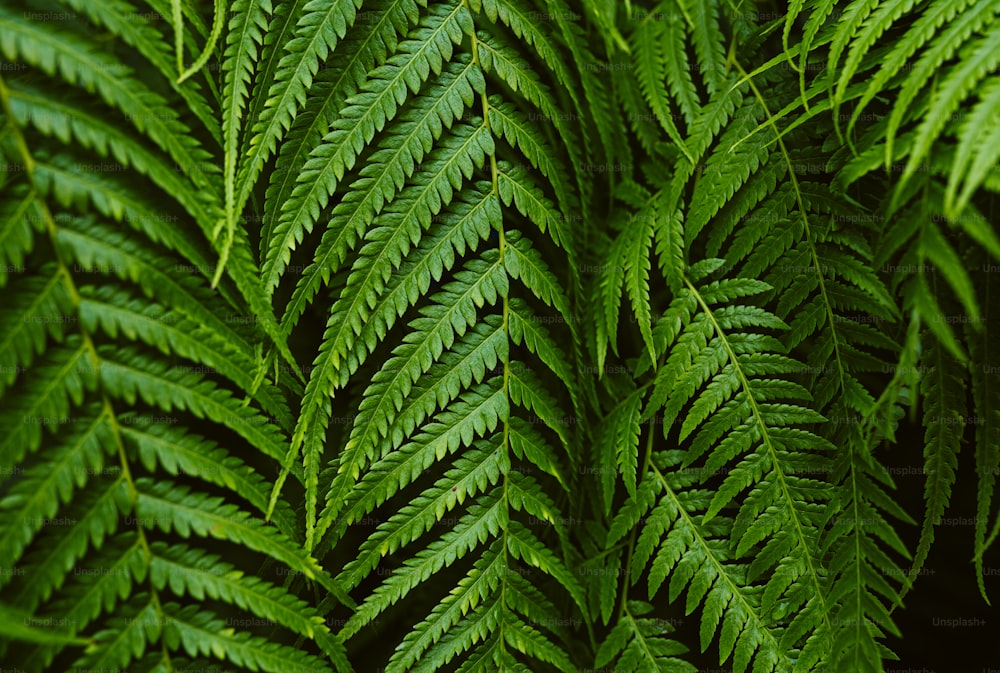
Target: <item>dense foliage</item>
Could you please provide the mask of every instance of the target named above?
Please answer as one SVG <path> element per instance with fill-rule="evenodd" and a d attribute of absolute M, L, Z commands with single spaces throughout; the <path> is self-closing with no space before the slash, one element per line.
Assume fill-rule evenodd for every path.
<path fill-rule="evenodd" d="M 1000 460 L 1000 346 L 995 340 L 1000 251 L 993 197 L 1000 188 L 1000 0 L 795 0 L 784 6 L 726 1 L 347 0 L 0 0 L 0 560 L 0 660 L 22 671 L 695 671 L 689 650 L 704 650 L 736 672 L 884 671 L 895 612 L 921 572 L 950 498 L 962 443 L 975 453 L 978 515 L 968 550 L 985 599 L 983 557 L 1000 530 L 992 497 Z M 924 511 L 901 507 L 885 457 L 905 419 L 923 426 Z M 672 624 L 679 614 L 698 619 L 701 640 L 679 642 Z M 920 526 L 915 549 L 898 533 L 905 524 Z"/>

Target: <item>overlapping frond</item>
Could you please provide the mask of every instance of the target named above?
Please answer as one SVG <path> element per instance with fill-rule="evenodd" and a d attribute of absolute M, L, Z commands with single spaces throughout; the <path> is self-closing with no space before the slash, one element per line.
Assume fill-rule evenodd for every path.
<path fill-rule="evenodd" d="M 993 2 L 870 2 L 858 0 L 846 5 L 839 21 L 829 21 L 830 46 L 819 51 L 828 58 L 825 77 L 829 78 L 829 91 L 836 110 L 847 100 L 846 93 L 853 82 L 866 80 L 859 100 L 849 115 L 838 115 L 838 131 L 853 132 L 858 122 L 873 116 L 887 120 L 879 129 L 882 168 L 899 171 L 893 203 L 899 204 L 911 181 L 935 163 L 932 147 L 955 140 L 956 151 L 945 163 L 946 187 L 943 204 L 946 217 L 958 222 L 979 187 L 990 187 L 989 175 L 1000 154 L 996 132 L 997 86 L 990 76 L 995 72 L 998 38 L 995 7 Z M 811 9 L 810 25 L 822 26 L 828 18 L 831 7 L 823 3 Z M 892 31 L 900 33 L 887 48 L 879 49 L 879 40 Z M 890 96 L 893 105 L 882 114 L 870 112 L 882 108 L 875 102 Z M 859 153 L 874 147 L 871 139 L 857 146 Z"/>
<path fill-rule="evenodd" d="M 127 67 L 67 13 L 44 27 L 29 10 L 2 9 L 4 65 L 0 87 L 4 164 L 16 168 L 4 182 L 4 286 L 14 299 L 4 303 L 0 342 L 4 483 L 1 525 L 4 604 L 26 615 L 25 623 L 65 625 L 59 631 L 78 638 L 43 638 L 15 650 L 5 647 L 4 660 L 29 671 L 95 668 L 146 670 L 152 656 L 162 665 L 204 653 L 252 670 L 289 670 L 288 661 L 312 670 L 350 670 L 345 646 L 292 589 L 257 578 L 263 559 L 304 576 L 349 603 L 349 598 L 298 542 L 302 527 L 288 501 L 273 507 L 272 525 L 264 522 L 271 495 L 266 475 L 278 465 L 294 423 L 285 391 L 266 375 L 260 355 L 267 340 L 232 285 L 208 288 L 212 270 L 206 239 L 222 210 L 222 184 L 208 149 L 217 141 L 207 100 L 195 86 L 177 87 L 157 30 L 125 3 L 67 3 L 135 49 L 141 58 Z M 312 642 L 310 653 L 251 635 L 253 617 Z M 211 555 L 217 539 L 237 550 L 238 568 Z M 59 98 L 47 95 L 56 79 L 73 87 Z M 186 123 L 198 118 L 205 122 L 203 140 Z M 228 607 L 202 604 L 206 596 Z"/>
<path fill-rule="evenodd" d="M 892 521 L 913 522 L 892 497 L 893 480 L 874 454 L 881 442 L 892 441 L 899 407 L 909 403 L 917 360 L 908 361 L 893 325 L 916 300 L 932 308 L 942 287 L 898 295 L 901 274 L 884 273 L 916 231 L 881 227 L 890 205 L 846 198 L 845 188 L 879 161 L 870 151 L 852 160 L 846 149 L 833 153 L 834 126 L 825 107 L 801 110 L 799 74 L 765 67 L 747 76 L 741 52 L 720 56 L 727 39 L 713 22 L 714 8 L 660 2 L 658 14 L 635 13 L 634 78 L 645 99 L 646 112 L 626 95 L 638 141 L 652 136 L 642 114 L 675 121 L 682 136 L 671 176 L 649 170 L 638 182 L 622 185 L 617 196 L 636 214 L 618 217 L 594 289 L 599 304 L 596 353 L 604 371 L 605 343 L 614 351 L 623 331 L 619 305 L 627 301 L 634 334 L 644 344 L 632 368 L 645 386 L 618 388 L 605 420 L 606 430 L 592 455 L 600 465 L 594 485 L 604 505 L 618 510 L 603 549 L 632 571 L 623 588 L 647 576 L 651 599 L 660 583 L 671 580 L 671 601 L 691 582 L 686 611 L 702 608 L 702 645 L 706 648 L 721 623 L 720 660 L 734 652 L 734 666 L 805 670 L 829 664 L 836 670 L 880 670 L 888 652 L 879 640 L 898 631 L 889 615 L 910 582 L 898 559 L 910 559 Z M 915 248 L 947 270 L 947 284 L 967 309 L 978 310 L 971 283 L 937 223 L 927 224 L 935 240 Z M 607 619 L 615 594 L 604 581 L 591 595 Z M 666 466 L 678 463 L 697 474 L 674 485 Z M 967 225 L 970 237 L 991 246 L 992 232 L 974 222 Z M 824 49 L 831 40 L 812 25 L 807 41 Z M 730 18 L 734 31 L 755 29 L 746 13 Z M 653 513 L 666 488 L 675 499 L 660 517 Z M 659 450 L 659 423 L 665 440 L 681 449 L 676 456 Z M 773 460 L 762 462 L 756 444 L 776 446 Z M 693 54 L 701 64 L 696 75 L 678 66 Z M 838 173 L 844 178 L 830 190 L 819 176 Z M 942 337 L 951 331 L 944 319 L 928 327 Z M 693 47 L 679 56 L 677 43 L 688 33 Z M 619 478 L 626 488 L 624 504 L 614 490 Z M 917 257 L 904 257 L 899 268 L 916 267 Z M 807 8 L 818 17 L 829 9 L 814 3 Z M 883 389 L 873 376 L 893 372 Z M 725 258 L 688 265 L 704 254 Z M 633 410 L 639 399 L 645 409 L 638 419 Z M 734 595 L 748 606 L 734 612 Z M 707 548 L 694 557 L 694 539 Z M 618 625 L 628 612 L 622 602 Z M 755 295 L 756 307 L 742 305 Z"/>
<path fill-rule="evenodd" d="M 288 473 L 302 474 L 306 547 L 321 557 L 334 557 L 355 539 L 358 522 L 380 521 L 336 580 L 359 594 L 359 610 L 344 620 L 342 635 L 349 643 L 398 603 L 413 603 L 417 587 L 455 586 L 452 598 L 432 610 L 386 662 L 390 670 L 433 670 L 461 655 L 468 665 L 486 655 L 501 669 L 511 666 L 513 653 L 573 670 L 566 630 L 558 627 L 557 596 L 571 596 L 584 611 L 583 593 L 561 554 L 552 554 L 541 540 L 553 533 L 567 543 L 566 518 L 544 491 L 549 483 L 568 487 L 575 456 L 565 405 L 581 413 L 583 401 L 575 382 L 582 338 L 575 307 L 576 262 L 567 270 L 543 257 L 554 250 L 575 261 L 577 236 L 570 226 L 592 181 L 584 143 L 593 127 L 581 128 L 583 98 L 552 95 L 565 82 L 585 78 L 584 97 L 601 91 L 593 69 L 572 65 L 586 53 L 578 16 L 564 8 L 547 15 L 518 3 L 383 2 L 355 15 L 351 4 L 276 6 L 272 26 L 286 32 L 299 11 L 295 41 L 279 61 L 265 39 L 258 86 L 270 90 L 249 138 L 246 163 L 237 170 L 237 206 L 241 207 L 263 162 L 276 150 L 278 161 L 265 198 L 261 243 L 263 280 L 268 293 L 292 292 L 281 321 L 283 335 L 294 337 L 329 293 L 329 307 L 321 309 L 321 336 L 270 502 L 280 503 Z M 519 578 L 531 572 L 552 578 L 555 584 L 541 592 Z M 402 495 L 411 502 L 382 520 L 378 514 Z M 390 576 L 376 572 L 398 556 L 400 567 Z M 455 530 L 441 534 L 441 520 L 455 521 Z M 542 383 L 553 375 L 563 383 L 555 387 Z"/>

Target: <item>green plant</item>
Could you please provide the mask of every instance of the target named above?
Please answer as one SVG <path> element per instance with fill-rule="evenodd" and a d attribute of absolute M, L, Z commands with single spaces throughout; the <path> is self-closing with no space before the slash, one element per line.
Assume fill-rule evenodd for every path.
<path fill-rule="evenodd" d="M 238 0 L 231 5 L 180 0 L 1 0 L 0 5 L 0 153 L 8 169 L 0 178 L 0 550 L 0 657 L 26 671 L 84 670 L 695 671 L 687 649 L 709 649 L 736 671 L 884 671 L 894 614 L 927 558 L 937 522 L 949 504 L 965 417 L 973 417 L 979 499 L 973 558 L 984 598 L 984 556 L 999 531 L 992 496 L 998 465 L 999 358 L 990 342 L 992 266 L 1000 255 L 992 208 L 1000 183 L 998 2 L 793 2 L 786 8 L 669 0 L 642 6 L 594 0 Z M 925 513 L 899 505 L 883 453 L 906 421 L 925 428 Z M 684 614 L 699 613 L 700 642 L 679 642 L 668 621 L 684 595 Z M 920 516 L 924 520 L 913 557 L 900 531 Z"/>

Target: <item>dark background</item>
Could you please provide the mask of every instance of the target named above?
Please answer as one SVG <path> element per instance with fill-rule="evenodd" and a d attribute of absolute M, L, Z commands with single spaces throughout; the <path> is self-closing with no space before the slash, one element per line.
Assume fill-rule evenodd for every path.
<path fill-rule="evenodd" d="M 904 601 L 905 609 L 893 615 L 903 635 L 902 639 L 891 638 L 886 643 L 901 659 L 897 662 L 886 662 L 886 673 L 1000 673 L 1000 612 L 986 603 L 979 591 L 972 562 L 974 538 L 974 523 L 951 525 L 944 522 L 935 529 L 935 539 L 923 572 Z M 943 516 L 972 522 L 976 516 L 977 482 L 973 428 L 967 428 L 959 457 L 959 463 L 950 506 Z M 912 430 L 899 436 L 899 444 L 882 454 L 882 459 L 890 466 L 922 466 L 923 436 L 920 430 Z M 915 519 L 922 522 L 924 477 L 917 474 L 896 476 L 900 500 Z M 984 557 L 984 570 L 987 593 L 996 606 L 1000 600 L 1000 550 L 994 545 Z M 917 527 L 906 527 L 901 530 L 909 549 L 915 549 L 919 533 Z M 958 618 L 979 621 L 971 626 L 947 626 L 934 621 Z"/>

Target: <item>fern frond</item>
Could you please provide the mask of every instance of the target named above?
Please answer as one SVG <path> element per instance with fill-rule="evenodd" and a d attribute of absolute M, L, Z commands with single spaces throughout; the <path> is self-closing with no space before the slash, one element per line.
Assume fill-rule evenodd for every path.
<path fill-rule="evenodd" d="M 274 288 L 295 244 L 309 231 L 347 170 L 353 167 L 364 145 L 394 117 L 410 92 L 416 92 L 432 72 L 439 75 L 444 62 L 450 59 L 454 45 L 460 41 L 463 28 L 471 20 L 462 4 L 453 8 L 439 7 L 437 12 L 425 18 L 422 26 L 411 34 L 408 40 L 400 44 L 395 55 L 375 72 L 363 91 L 350 98 L 331 131 L 313 151 L 299 178 L 299 184 L 283 207 L 281 218 L 275 226 L 263 270 L 267 287 Z"/>
<path fill-rule="evenodd" d="M 261 115 L 254 122 L 248 155 L 239 166 L 239 175 L 235 177 L 236 209 L 241 211 L 264 164 L 273 152 L 275 144 L 294 119 L 297 107 L 302 105 L 320 62 L 336 49 L 339 40 L 343 38 L 349 26 L 354 22 L 357 9 L 361 7 L 361 0 L 338 0 L 334 3 L 311 1 L 301 7 L 301 16 L 296 11 L 290 15 L 297 17 L 294 36 L 288 43 L 287 53 L 282 56 L 274 71 L 273 60 L 263 74 L 273 77 Z"/>
<path fill-rule="evenodd" d="M 99 329 L 114 339 L 120 333 L 132 340 L 139 340 L 156 347 L 165 354 L 174 353 L 204 365 L 207 371 L 224 376 L 238 385 L 244 391 L 258 400 L 266 411 L 279 421 L 287 430 L 292 424 L 292 417 L 279 392 L 268 384 L 263 386 L 255 385 L 251 375 L 255 365 L 252 359 L 232 349 L 225 336 L 187 320 L 182 314 L 167 311 L 161 306 L 131 297 L 129 293 L 110 285 L 106 285 L 98 290 L 83 288 L 84 297 L 79 305 L 81 322 L 88 331 L 95 332 Z"/>
<path fill-rule="evenodd" d="M 547 178 L 557 196 L 557 201 L 566 213 L 572 197 L 567 192 L 558 176 L 566 173 L 566 169 L 551 158 L 554 153 L 546 147 L 542 139 L 527 122 L 526 118 L 518 113 L 512 105 L 503 103 L 501 97 L 494 97 L 489 100 L 489 109 L 491 130 L 500 138 L 506 139 L 510 146 L 520 151 L 542 175 Z"/>
<path fill-rule="evenodd" d="M 545 65 L 559 82 L 573 81 L 563 57 L 552 40 L 531 17 L 525 6 L 509 0 L 470 0 L 469 6 L 477 15 L 481 13 L 492 23 L 501 23 L 509 27 L 522 44 L 531 48 L 533 52 Z M 583 108 L 575 92 L 570 89 L 569 94 L 573 99 L 577 110 L 582 112 Z M 484 40 L 480 38 L 478 43 L 482 44 Z"/>
<path fill-rule="evenodd" d="M 311 92 L 284 139 L 280 144 L 276 165 L 268 187 L 265 212 L 278 212 L 291 195 L 300 171 L 306 162 L 313 147 L 318 144 L 348 97 L 356 94 L 364 82 L 366 74 L 377 65 L 382 65 L 408 29 L 420 19 L 415 0 L 396 0 L 389 7 L 379 11 L 376 20 L 367 22 L 371 29 L 361 33 L 350 31 L 342 44 L 343 53 L 351 53 L 350 58 L 332 68 L 328 66 L 317 73 Z M 270 241 L 274 217 L 265 222 L 262 244 Z"/>
<path fill-rule="evenodd" d="M 601 668 L 616 660 L 624 673 L 637 673 L 641 671 L 659 671 L 668 670 L 680 673 L 694 673 L 697 669 L 692 665 L 674 656 L 686 652 L 686 648 L 678 642 L 664 638 L 665 629 L 661 620 L 642 616 L 652 611 L 652 605 L 638 601 L 630 601 L 626 615 L 610 633 L 598 652 L 595 665 Z"/>
<path fill-rule="evenodd" d="M 395 361 L 386 370 L 392 374 L 398 393 L 389 392 L 389 400 L 397 394 L 405 394 L 416 378 L 428 370 L 434 361 L 476 322 L 476 311 L 506 293 L 506 280 L 496 254 L 488 256 L 492 261 L 475 260 L 462 272 L 455 274 L 456 280 L 445 287 L 443 292 L 435 297 L 436 302 L 422 311 L 422 316 L 410 325 L 414 330 L 405 344 L 397 349 Z M 374 446 L 363 447 L 350 443 L 341 456 L 339 473 L 327 496 L 327 509 L 321 519 L 321 532 L 338 513 L 343 505 L 346 494 L 370 454 L 360 453 L 361 448 L 371 452 Z M 317 380 L 315 374 L 310 384 Z"/>
<path fill-rule="evenodd" d="M 20 123 L 26 125 L 30 123 L 47 135 L 56 136 L 63 144 L 70 144 L 71 139 L 104 157 L 112 157 L 124 167 L 130 167 L 147 176 L 165 192 L 172 195 L 192 217 L 204 221 L 211 217 L 211 207 L 192 184 L 162 157 L 149 150 L 115 125 L 101 119 L 95 114 L 88 113 L 87 106 L 78 100 L 54 100 L 36 88 L 25 86 L 12 90 L 10 98 L 11 108 Z M 150 229 L 154 228 L 157 219 L 145 215 L 139 216 L 138 209 L 132 209 L 128 217 Z M 196 259 L 202 254 L 190 242 L 182 252 Z M 158 237 L 176 241 L 185 239 L 164 233 Z M 114 193 L 110 198 L 125 200 Z"/>
<path fill-rule="evenodd" d="M 210 498 L 166 481 L 152 482 L 140 478 L 135 484 L 139 491 L 136 503 L 136 515 L 139 525 L 152 529 L 157 528 L 166 532 L 173 531 L 186 539 L 192 532 L 201 537 L 210 536 L 240 544 L 252 550 L 266 554 L 317 582 L 338 597 L 346 597 L 336 581 L 328 577 L 316 561 L 264 522 L 239 511 L 235 506 L 226 504 L 219 498 Z"/>
<path fill-rule="evenodd" d="M 208 161 L 209 156 L 160 96 L 131 76 L 131 70 L 70 31 L 46 29 L 24 20 L 9 10 L 0 10 L 0 23 L 3 27 L 5 38 L 0 46 L 6 57 L 12 60 L 22 58 L 52 76 L 58 75 L 68 83 L 97 92 L 106 103 L 122 112 L 138 131 L 147 135 L 168 153 L 171 158 L 200 187 L 210 189 L 214 182 L 208 178 L 213 172 Z M 205 221 L 199 223 L 206 231 L 211 224 Z"/>
<path fill-rule="evenodd" d="M 980 290 L 984 305 L 984 313 L 987 317 L 986 327 L 977 333 L 968 328 L 967 333 L 971 361 L 975 363 L 972 370 L 971 383 L 973 406 L 978 423 L 976 429 L 977 510 L 974 561 L 976 566 L 977 580 L 981 594 L 989 602 L 985 589 L 983 556 L 988 546 L 987 530 L 993 510 L 993 496 L 1000 459 L 997 455 L 995 436 L 997 425 L 997 407 L 993 401 L 997 394 L 993 374 L 998 371 L 995 349 L 991 347 L 990 334 L 994 328 L 990 317 L 990 305 L 995 292 L 992 274 L 985 274 L 984 286 Z"/>
<path fill-rule="evenodd" d="M 102 352 L 103 359 L 100 369 L 101 382 L 108 392 L 132 405 L 138 397 L 151 406 L 158 406 L 168 413 L 175 408 L 188 411 L 197 416 L 217 419 L 271 458 L 281 458 L 282 433 L 255 409 L 243 405 L 229 392 L 199 374 L 195 368 L 170 367 L 135 350 L 106 348 Z"/>
<path fill-rule="evenodd" d="M 13 603 L 32 613 L 59 588 L 84 556 L 92 548 L 100 548 L 111 534 L 118 532 L 121 517 L 128 514 L 128 485 L 122 474 L 113 479 L 109 478 L 94 480 L 73 502 L 73 517 L 61 526 L 44 528 L 34 540 L 37 547 L 21 558 L 18 566 L 31 569 L 34 582 L 21 584 L 12 596 Z"/>
<path fill-rule="evenodd" d="M 969 203 L 971 194 L 987 180 L 983 165 L 970 174 L 961 195 L 957 193 L 960 177 L 967 168 L 971 127 L 952 123 L 959 107 L 970 103 L 974 89 L 996 69 L 993 46 L 997 39 L 994 16 L 989 3 L 956 3 L 932 2 L 915 8 L 916 3 L 903 0 L 889 3 L 852 2 L 839 25 L 831 46 L 828 68 L 833 73 L 843 52 L 848 54 L 844 66 L 839 72 L 834 96 L 838 107 L 851 81 L 864 69 L 873 69 L 878 60 L 872 57 L 876 42 L 887 31 L 898 28 L 906 32 L 886 49 L 887 53 L 850 118 L 849 131 L 853 130 L 864 109 L 881 94 L 893 89 L 899 89 L 886 125 L 880 132 L 885 141 L 884 164 L 887 169 L 896 158 L 896 150 L 906 124 L 913 122 L 914 130 L 908 149 L 908 158 L 895 188 L 893 204 L 897 205 L 918 171 L 927 172 L 932 145 L 956 134 L 962 139 L 963 151 L 950 159 L 950 175 L 945 212 L 955 220 Z M 980 96 L 980 114 L 990 107 L 987 96 Z M 927 86 L 943 70 L 939 83 Z M 987 143 L 987 154 L 993 154 L 993 143 Z M 986 79 L 986 92 L 994 89 Z"/>
<path fill-rule="evenodd" d="M 36 201 L 31 194 L 15 187 L 10 189 L 9 196 L 0 206 L 0 287 L 6 287 L 10 278 L 9 274 L 23 267 L 25 256 L 33 250 L 35 238 L 35 232 L 43 222 L 42 216 L 38 213 Z"/>
<path fill-rule="evenodd" d="M 719 20 L 719 6 L 716 2 L 688 4 L 686 0 L 677 0 L 681 10 L 689 20 L 689 26 L 691 30 L 691 38 L 705 85 L 710 97 L 723 89 L 727 80 L 727 65 L 725 55 L 725 39 L 720 29 Z"/>
<path fill-rule="evenodd" d="M 964 379 L 956 374 L 961 369 L 939 344 L 928 343 L 922 362 L 926 364 L 930 373 L 922 382 L 922 393 L 924 397 L 925 430 L 924 469 L 926 477 L 924 498 L 926 507 L 920 538 L 909 574 L 911 579 L 917 576 L 927 557 L 934 538 L 934 530 L 950 501 L 961 437 L 954 429 L 955 423 L 966 416 Z"/>
<path fill-rule="evenodd" d="M 300 673 L 308 671 L 332 671 L 321 659 L 302 650 L 254 636 L 225 627 L 224 621 L 195 605 L 181 607 L 175 603 L 163 604 L 164 631 L 168 628 L 174 633 L 175 640 L 189 656 L 208 655 L 218 656 L 219 651 L 225 658 L 237 666 L 274 673 L 285 671 Z"/>
<path fill-rule="evenodd" d="M 667 78 L 665 56 L 660 52 L 661 44 L 666 43 L 665 26 L 660 22 L 655 22 L 648 19 L 643 20 L 633 34 L 633 50 L 636 55 L 636 66 L 643 95 L 660 126 L 681 150 L 687 154 L 686 146 L 674 120 L 675 116 L 667 98 L 667 89 L 663 86 Z"/>
<path fill-rule="evenodd" d="M 26 453 L 37 451 L 43 440 L 43 429 L 69 422 L 71 408 L 82 403 L 86 391 L 94 389 L 97 379 L 95 371 L 86 348 L 78 336 L 74 335 L 65 339 L 64 347 L 47 350 L 44 360 L 37 363 L 35 368 L 39 373 L 38 378 L 25 382 L 15 401 L 5 408 L 0 420 L 0 427 L 4 432 L 4 437 L 0 444 L 0 465 L 8 470 L 22 461 Z M 65 321 L 67 316 L 61 315 L 52 317 Z M 30 319 L 41 320 L 43 316 L 31 316 Z"/>
<path fill-rule="evenodd" d="M 222 94 L 222 126 L 224 159 L 223 174 L 225 181 L 225 223 L 228 233 L 235 225 L 235 218 L 242 209 L 237 202 L 236 186 L 240 135 L 243 127 L 243 117 L 250 89 L 252 75 L 267 26 L 268 15 L 273 11 L 271 0 L 238 0 L 231 8 L 223 60 L 225 75 Z M 217 236 L 218 228 L 213 228 L 213 239 Z"/>
<path fill-rule="evenodd" d="M 189 475 L 226 488 L 242 497 L 262 514 L 267 511 L 269 492 L 263 477 L 238 458 L 228 453 L 213 442 L 169 426 L 153 423 L 149 417 L 138 416 L 130 419 L 128 425 L 121 428 L 121 434 L 127 448 L 134 449 L 139 460 L 151 473 L 158 466 L 171 475 Z M 298 532 L 295 515 L 287 503 L 281 502 L 270 519 L 281 532 L 290 539 L 298 539 Z"/>
<path fill-rule="evenodd" d="M 688 467 L 707 454 L 703 467 L 697 468 L 699 482 L 726 471 L 715 493 L 676 490 L 676 495 L 664 499 L 639 529 L 629 583 L 635 583 L 647 567 L 650 600 L 669 575 L 671 601 L 688 585 L 688 613 L 703 602 L 702 645 L 707 647 L 725 614 L 719 643 L 721 661 L 734 654 L 734 670 L 744 670 L 754 659 L 756 668 L 772 671 L 786 655 L 796 657 L 811 671 L 823 654 L 823 639 L 829 637 L 822 560 L 818 547 L 826 496 L 824 483 L 805 475 L 826 469 L 823 454 L 833 446 L 805 428 L 825 418 L 801 404 L 811 399 L 805 388 L 776 376 L 796 371 L 795 360 L 778 358 L 782 345 L 759 330 L 785 329 L 785 323 L 766 311 L 736 301 L 766 291 L 766 283 L 736 279 L 703 283 L 699 288 L 686 278 L 684 287 L 657 329 L 655 358 L 670 347 L 670 353 L 660 369 L 644 417 L 662 414 L 664 434 L 669 436 L 681 409 L 689 409 L 676 436 L 680 442 L 691 442 L 682 463 Z M 613 545 L 655 503 L 650 496 L 682 485 L 669 486 L 656 458 L 631 494 L 605 545 Z M 765 628 L 764 616 L 775 611 L 780 602 L 784 616 L 792 611 L 798 615 Z M 604 448 L 602 462 L 606 471 L 622 460 L 617 454 Z M 634 403 L 642 399 L 637 394 L 631 404 L 632 434 L 636 433 Z M 746 565 L 729 565 L 749 553 L 753 560 Z M 715 568 L 697 576 L 694 570 L 708 563 Z M 738 514 L 732 520 L 724 513 L 731 510 Z M 759 587 L 755 583 L 770 575 Z"/>
<path fill-rule="evenodd" d="M 498 35 L 481 34 L 477 36 L 477 57 L 481 66 L 485 71 L 498 77 L 508 85 L 511 90 L 518 93 L 539 110 L 538 114 L 554 126 L 574 166 L 579 166 L 584 158 L 574 140 L 577 134 L 572 125 L 567 122 L 575 117 L 570 113 L 562 112 L 561 107 L 544 83 L 533 70 L 529 63 Z"/>
<path fill-rule="evenodd" d="M 728 659 L 738 641 L 734 659 L 734 670 L 745 670 L 751 659 L 756 658 L 755 668 L 768 671 L 790 666 L 790 652 L 783 641 L 781 631 L 771 624 L 770 612 L 761 609 L 759 592 L 745 587 L 747 568 L 730 556 L 724 539 L 732 524 L 717 516 L 709 527 L 700 516 L 694 516 L 688 510 L 707 506 L 709 493 L 683 487 L 657 470 L 645 475 L 636 497 L 629 499 L 614 521 L 607 545 L 612 544 L 643 516 L 644 520 L 633 560 L 633 575 L 625 580 L 633 584 L 655 551 L 650 578 L 650 594 L 655 593 L 664 578 L 671 575 L 670 598 L 674 600 L 697 573 L 697 583 L 690 586 L 687 613 L 700 603 L 704 603 L 700 632 L 702 648 L 706 647 L 722 628 L 720 639 L 720 661 Z M 622 516 L 627 516 L 631 523 L 620 524 Z"/>
<path fill-rule="evenodd" d="M 53 604 L 53 612 L 62 616 L 76 633 L 81 633 L 101 615 L 102 611 L 109 611 L 121 605 L 133 590 L 135 577 L 142 577 L 146 570 L 146 559 L 137 534 L 126 533 L 103 545 L 99 555 L 68 578 L 60 599 Z M 41 670 L 51 665 L 52 661 L 62 652 L 63 647 L 37 647 L 23 658 L 24 670 Z"/>
<path fill-rule="evenodd" d="M 287 329 L 294 325 L 306 303 L 318 292 L 321 283 L 328 283 L 331 272 L 341 264 L 349 246 L 353 246 L 384 208 L 390 208 L 392 213 L 388 217 L 397 227 L 408 222 L 407 217 L 415 213 L 422 228 L 429 228 L 436 209 L 435 204 L 458 177 L 458 168 L 469 159 L 480 163 L 481 142 L 459 143 L 460 138 L 471 139 L 466 128 L 456 128 L 455 136 L 441 138 L 445 127 L 451 129 L 456 111 L 471 103 L 474 92 L 481 92 L 484 84 L 469 62 L 464 65 L 446 66 L 441 78 L 443 86 L 436 86 L 432 91 L 439 96 L 413 107 L 403 115 L 403 120 L 361 171 L 362 177 L 351 186 L 356 187 L 334 209 L 335 225 L 324 232 L 314 260 L 297 285 L 283 319 Z M 425 187 L 421 191 L 413 188 L 401 193 L 408 178 L 412 178 L 416 164 L 426 157 L 430 172 L 415 178 L 416 184 Z M 443 141 L 438 151 L 430 150 L 435 139 Z"/>
<path fill-rule="evenodd" d="M 0 502 L 0 510 L 4 511 L 4 524 L 0 531 L 0 542 L 7 551 L 3 566 L 11 571 L 31 540 L 41 529 L 45 520 L 55 518 L 59 507 L 72 499 L 74 493 L 85 485 L 89 474 L 100 474 L 104 469 L 111 433 L 107 415 L 99 411 L 91 416 L 81 418 L 66 441 L 46 451 L 42 462 L 27 472 Z"/>
<path fill-rule="evenodd" d="M 208 101 L 196 85 L 181 86 L 177 79 L 175 70 L 161 32 L 150 22 L 137 19 L 140 15 L 132 5 L 121 0 L 99 0 L 92 2 L 84 0 L 60 0 L 76 11 L 86 15 L 93 23 L 106 27 L 110 32 L 143 55 L 167 81 L 175 92 L 180 96 L 216 142 L 221 140 L 221 129 Z"/>
<path fill-rule="evenodd" d="M 961 102 L 966 99 L 985 76 L 995 70 L 998 64 L 995 46 L 1000 37 L 1000 26 L 985 33 L 981 40 L 963 48 L 959 53 L 960 62 L 936 88 L 933 98 L 933 106 L 928 111 L 917 128 L 908 163 L 901 176 L 899 190 L 905 185 L 907 179 L 911 177 L 929 154 L 931 146 L 941 135 L 947 122 L 958 108 Z"/>
<path fill-rule="evenodd" d="M 122 280 L 137 284 L 147 296 L 154 297 L 164 305 L 176 309 L 217 333 L 244 353 L 252 350 L 246 337 L 233 328 L 235 321 L 227 322 L 226 315 L 231 319 L 235 314 L 225 303 L 210 299 L 210 293 L 191 275 L 174 275 L 171 271 L 180 270 L 197 273 L 207 271 L 189 263 L 180 263 L 165 254 L 145 247 L 128 235 L 92 218 L 71 218 L 62 220 L 56 235 L 56 241 L 62 254 L 81 268 L 106 271 Z"/>
<path fill-rule="evenodd" d="M 349 666 L 343 646 L 329 631 L 323 619 L 303 601 L 277 587 L 257 578 L 246 577 L 232 566 L 222 562 L 218 556 L 180 546 L 173 547 L 155 543 L 152 547 L 154 555 L 149 567 L 151 582 L 159 591 L 167 588 L 179 597 L 188 595 L 200 601 L 207 597 L 236 605 L 297 634 L 315 640 L 341 670 Z"/>

